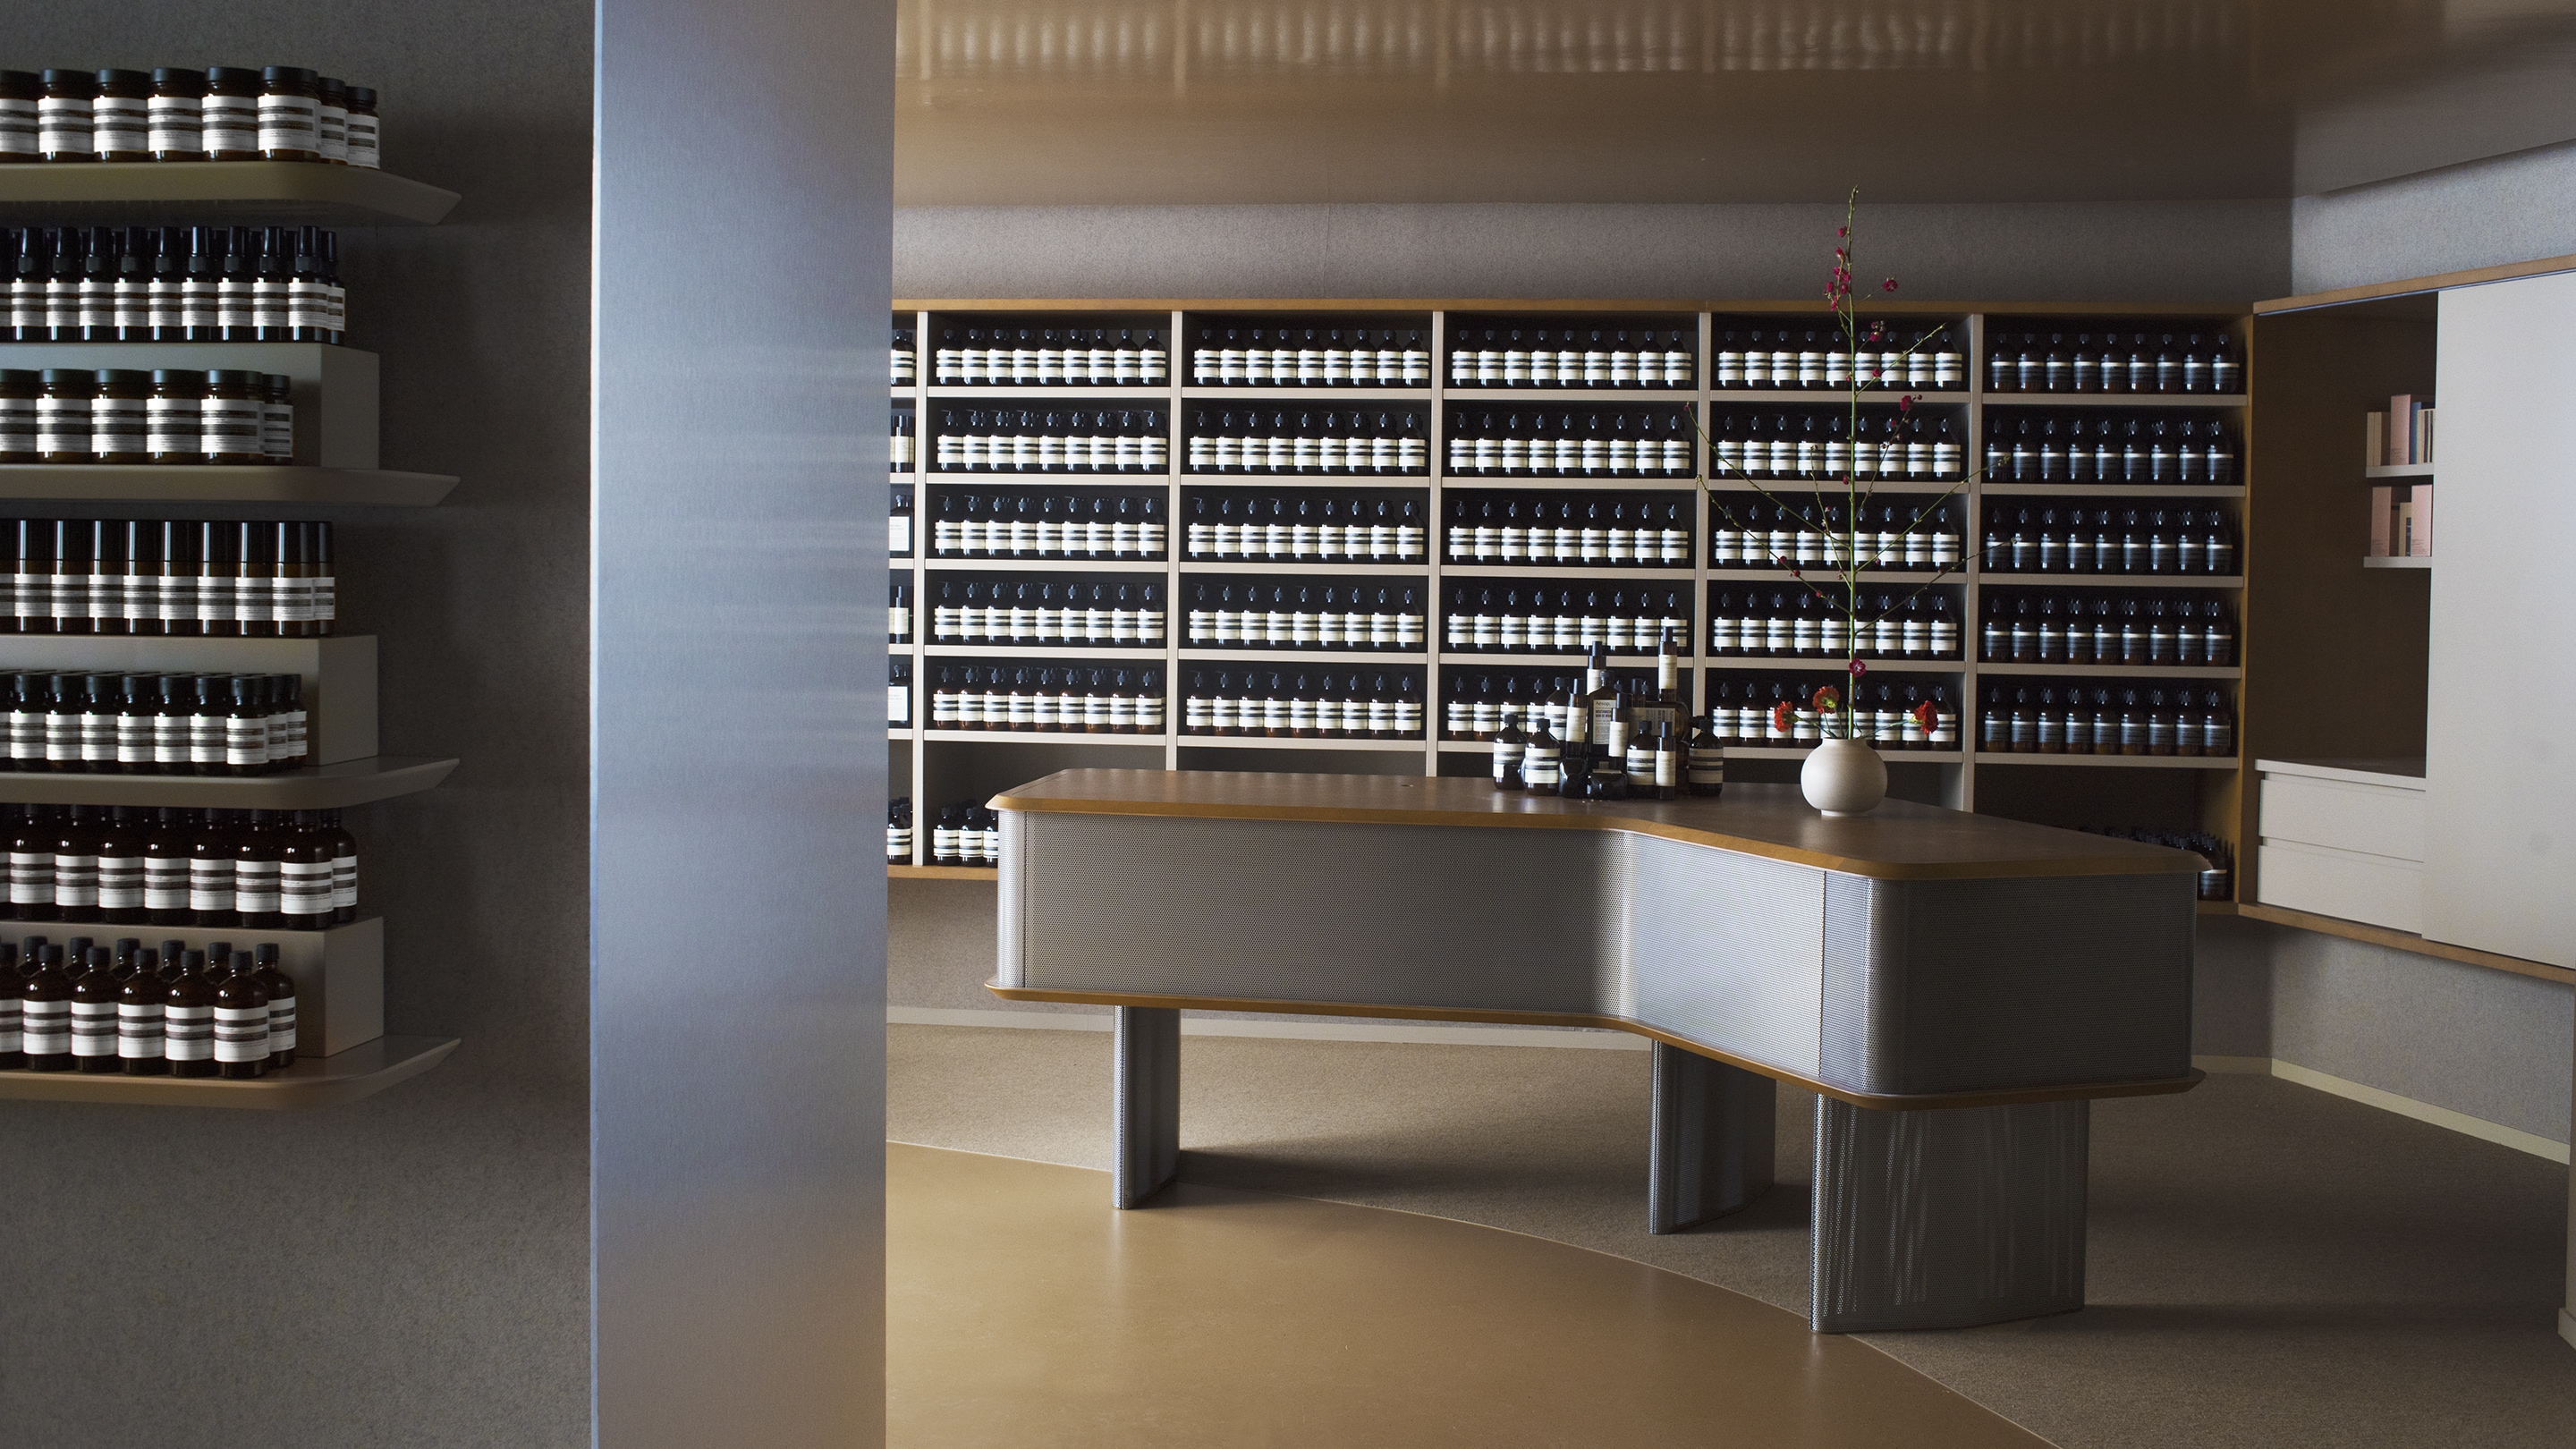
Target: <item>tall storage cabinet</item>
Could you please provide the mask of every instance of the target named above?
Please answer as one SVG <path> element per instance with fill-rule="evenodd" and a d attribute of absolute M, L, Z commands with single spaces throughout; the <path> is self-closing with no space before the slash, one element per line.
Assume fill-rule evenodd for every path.
<path fill-rule="evenodd" d="M 2566 738 L 2566 721 L 2576 717 L 2576 637 L 2568 631 L 2565 560 L 2576 554 L 2576 410 L 2567 403 L 2564 339 L 2576 333 L 2576 273 L 2445 290 L 2440 297 L 2437 397 L 2442 407 L 2439 555 L 2432 582 L 2427 714 L 2426 938 L 2576 968 L 2576 752 Z"/>

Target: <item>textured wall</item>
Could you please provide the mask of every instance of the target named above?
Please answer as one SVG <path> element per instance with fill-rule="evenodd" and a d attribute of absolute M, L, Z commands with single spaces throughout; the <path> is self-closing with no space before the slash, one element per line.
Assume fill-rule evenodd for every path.
<path fill-rule="evenodd" d="M 0 1255 L 0 1445 L 586 1444 L 589 1436 L 586 879 L 587 359 L 592 7 L 560 0 L 408 7 L 367 0 L 253 0 L 217 8 L 177 0 L 14 9 L 11 66 L 310 64 L 382 91 L 388 168 L 465 194 L 448 224 L 346 234 L 354 345 L 381 353 L 385 466 L 461 475 L 452 503 L 436 510 L 349 512 L 342 520 L 340 568 L 345 628 L 381 635 L 383 746 L 388 753 L 455 754 L 465 763 L 444 789 L 350 812 L 366 851 L 366 904 L 386 918 L 389 1028 L 456 1037 L 465 1044 L 435 1072 L 361 1104 L 302 1114 L 0 1103 L 11 1247 Z"/>
<path fill-rule="evenodd" d="M 1007 208 L 905 208 L 896 213 L 895 294 L 910 297 L 1416 297 L 1801 298 L 1821 292 L 1842 208 L 1798 205 L 1456 205 Z M 2286 202 L 2165 204 L 1885 205 L 1862 213 L 1862 271 L 1900 277 L 1909 298 L 2247 301 L 2279 294 L 2288 279 Z"/>
<path fill-rule="evenodd" d="M 2576 141 L 2446 168 L 2376 184 L 2299 198 L 2291 204 L 2291 292 L 2301 294 L 2576 253 Z"/>
<path fill-rule="evenodd" d="M 2561 1142 L 2570 1141 L 2569 1062 L 2576 1057 L 2576 991 L 2564 985 L 2298 930 L 2269 928 L 2274 934 L 2273 1056 L 2294 1063 Z"/>

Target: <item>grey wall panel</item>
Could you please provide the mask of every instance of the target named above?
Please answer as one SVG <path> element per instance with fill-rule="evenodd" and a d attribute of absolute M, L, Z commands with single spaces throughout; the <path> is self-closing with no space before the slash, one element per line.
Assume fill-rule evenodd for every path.
<path fill-rule="evenodd" d="M 1821 293 L 1843 209 L 1809 205 L 1380 205 L 905 208 L 897 214 L 896 293 L 912 297 L 1805 297 Z M 1861 224 L 1862 267 L 1873 277 L 1896 275 L 1910 298 L 2245 301 L 2282 294 L 2289 279 L 2286 201 L 2150 204 L 1890 205 L 1864 207 Z"/>
<path fill-rule="evenodd" d="M 883 888 L 873 831 L 884 807 L 882 566 L 890 209 L 890 7 L 806 0 L 603 0 L 598 16 L 594 713 L 593 1186 L 597 1436 L 614 1447 L 872 1445 L 883 1433 Z"/>
<path fill-rule="evenodd" d="M 2565 143 L 2326 194 L 2302 196 L 2291 204 L 2291 289 L 2300 294 L 2576 253 L 2576 143 Z"/>
<path fill-rule="evenodd" d="M 449 1062 L 381 1096 L 325 1112 L 285 1114 L 0 1103 L 12 1246 L 0 1256 L 0 1445 L 493 1444 L 563 1449 L 588 1441 L 586 732 L 588 292 L 592 6 L 563 0 L 460 0 L 431 9 L 366 0 L 130 1 L 9 8 L 11 66 L 304 64 L 382 91 L 388 168 L 463 193 L 445 225 L 342 231 L 353 345 L 381 355 L 383 465 L 460 475 L 453 501 L 437 510 L 338 510 L 343 627 L 380 637 L 382 748 L 465 761 L 441 790 L 349 812 L 364 851 L 366 909 L 385 918 L 388 1029 L 463 1038 Z"/>
<path fill-rule="evenodd" d="M 2569 1062 L 2576 1053 L 2576 988 L 2305 931 L 2273 928 L 2274 978 L 2270 1056 L 2560 1142 L 2570 1141 Z"/>

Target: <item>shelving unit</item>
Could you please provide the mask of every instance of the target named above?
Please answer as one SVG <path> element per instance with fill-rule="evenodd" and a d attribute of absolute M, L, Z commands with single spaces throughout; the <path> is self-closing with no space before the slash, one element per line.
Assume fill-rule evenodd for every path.
<path fill-rule="evenodd" d="M 91 508 L 129 518 L 131 504 L 182 505 L 216 517 L 264 516 L 241 510 L 262 505 L 428 507 L 444 501 L 457 478 L 377 467 L 377 358 L 356 349 L 318 344 L 136 343 L 5 343 L 9 366 L 252 367 L 294 378 L 295 464 L 243 466 L 0 465 L 0 498 L 31 503 L 47 514 Z M 0 772 L 0 802 L 277 810 L 348 808 L 434 788 L 456 768 L 456 759 L 380 756 L 376 751 L 376 640 L 361 635 L 295 639 L 0 635 L 0 658 L 21 667 L 240 669 L 303 674 L 311 696 L 316 766 L 262 777 Z M 426 1071 L 455 1051 L 455 1039 L 382 1035 L 382 921 L 372 917 L 316 931 L 221 930 L 212 934 L 246 947 L 272 941 L 298 984 L 304 1053 L 295 1066 L 247 1080 L 0 1071 L 0 1099 L 277 1109 L 325 1107 L 370 1096 Z M 0 167 L 0 219 L 13 224 L 309 224 L 355 227 L 438 223 L 459 200 L 457 194 L 368 168 L 249 161 L 245 163 L 105 163 Z M 208 929 L 51 922 L 22 924 L 47 935 L 208 937 Z"/>
<path fill-rule="evenodd" d="M 1508 578 L 1686 589 L 1690 604 L 1686 686 L 1694 712 L 1705 710 L 1712 677 L 1839 673 L 1840 660 L 1709 654 L 1707 612 L 1711 586 L 1796 582 L 1787 571 L 1709 566 L 1710 509 L 1695 501 L 1691 568 L 1465 565 L 1448 563 L 1441 527 L 1449 491 L 1667 494 L 1697 499 L 1695 481 L 1648 476 L 1568 479 L 1447 473 L 1445 444 L 1453 411 L 1534 404 L 1641 410 L 1688 405 L 1701 423 L 1732 406 L 1814 410 L 1841 405 L 1840 390 L 1711 387 L 1712 342 L 1721 317 L 1822 315 L 1813 303 L 1425 301 L 1339 302 L 927 301 L 899 301 L 895 325 L 914 331 L 919 383 L 892 389 L 892 403 L 912 410 L 919 466 L 892 479 L 913 490 L 916 552 L 891 562 L 912 586 L 917 631 L 912 645 L 915 719 L 925 721 L 938 659 L 971 656 L 928 641 L 935 574 L 1013 569 L 1013 561 L 930 553 L 935 493 L 948 486 L 1164 490 L 1173 550 L 1166 562 L 1019 560 L 1024 572 L 1106 571 L 1162 573 L 1170 616 L 1164 650 L 1118 654 L 1162 671 L 1177 726 L 1191 669 L 1226 663 L 1368 673 L 1377 667 L 1420 670 L 1431 737 L 1401 740 L 1175 735 L 1156 737 L 891 729 L 893 779 L 911 783 L 917 860 L 927 861 L 936 809 L 1066 765 L 1131 763 L 1157 745 L 1162 768 L 1218 768 L 1229 753 L 1313 760 L 1313 769 L 1481 774 L 1488 744 L 1438 737 L 1448 674 L 1580 665 L 1580 656 L 1441 650 L 1447 583 Z M 1954 685 L 1964 747 L 1956 752 L 1887 751 L 1899 794 L 1968 809 L 1989 808 L 2059 824 L 2154 823 L 2239 840 L 2238 757 L 1993 755 L 1973 749 L 1981 682 L 2070 679 L 2234 684 L 2240 668 L 2019 665 L 1899 657 L 1866 661 L 1871 674 Z M 1990 408 L 2155 410 L 2225 418 L 2239 449 L 2240 481 L 2221 486 L 1893 481 L 1873 490 L 1891 501 L 1956 493 L 1968 561 L 1934 586 L 1953 592 L 1968 654 L 1976 653 L 1981 588 L 2187 589 L 2224 596 L 2238 615 L 2251 563 L 2233 575 L 1984 574 L 1977 559 L 1985 498 L 2162 499 L 2232 511 L 2240 539 L 2248 536 L 2245 394 L 2061 394 L 1957 390 L 1914 392 L 1916 416 L 1949 419 L 1975 470 Z M 1428 607 L 1426 652 L 1242 650 L 1187 645 L 1185 583 L 1214 575 L 1352 576 L 1418 582 Z M 1319 490 L 1350 487 L 1419 493 L 1425 501 L 1426 559 L 1405 565 L 1195 559 L 1183 549 L 1185 489 Z M 1459 388 L 1447 384 L 1449 329 L 1467 315 L 1598 316 L 1659 328 L 1697 326 L 1694 387 Z M 1423 388 L 1191 385 L 1190 336 L 1198 318 L 1297 326 L 1327 313 L 1422 329 L 1432 352 L 1432 382 Z M 1199 405 L 1296 413 L 1385 404 L 1425 415 L 1429 469 L 1417 474 L 1211 474 L 1186 471 L 1188 424 Z M 1158 473 L 939 473 L 933 441 L 940 404 L 1007 403 L 1072 411 L 1093 400 L 1163 413 L 1169 464 Z M 1058 326 L 1127 326 L 1143 316 L 1165 339 L 1171 383 L 1159 387 L 933 386 L 942 321 L 1048 317 Z M 2075 309 L 1911 303 L 1865 309 L 1865 315 L 1957 327 L 1972 378 L 1982 376 L 1988 325 L 2074 315 L 2154 321 L 2187 318 L 2216 322 L 2245 356 L 2245 318 L 2236 306 Z M 2025 763 L 2086 767 L 2092 775 L 2045 802 L 2014 785 Z M 1804 748 L 1729 748 L 1749 779 L 1791 778 Z M 994 647 L 991 652 L 1038 660 L 1100 658 L 1105 650 Z M 1863 586 L 1911 589 L 1933 580 L 1927 571 L 1868 572 Z M 1777 497 L 1806 498 L 1807 483 L 1764 483 Z M 1652 655 L 1621 654 L 1614 668 L 1651 669 Z M 1749 494 L 1754 484 L 1721 478 L 1711 492 Z"/>

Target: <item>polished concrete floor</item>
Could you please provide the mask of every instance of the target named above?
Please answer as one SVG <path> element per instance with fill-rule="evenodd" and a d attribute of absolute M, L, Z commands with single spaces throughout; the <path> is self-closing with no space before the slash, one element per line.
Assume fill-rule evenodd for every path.
<path fill-rule="evenodd" d="M 1103 1171 L 895 1144 L 889 1151 L 889 1442 L 897 1449 L 980 1449 L 984 1446 L 1331 1446 L 1335 1449 L 1416 1449 L 1420 1446 L 1745 1446 L 1749 1449 L 2040 1449 L 2041 1441 L 1859 1342 L 1810 1335 L 1796 1317 L 1736 1293 L 1617 1257 L 1448 1219 L 1185 1182 L 1141 1212 L 1111 1212 Z"/>
<path fill-rule="evenodd" d="M 2064 1449 L 2261 1449 L 2312 1445 L 2351 1449 L 2562 1449 L 2576 1442 L 2576 1353 L 2553 1332 L 2565 1254 L 2566 1168 L 2270 1078 L 2230 1077 L 2185 1096 L 2098 1103 L 2095 1115 L 2088 1309 L 2076 1314 L 1964 1332 L 1854 1338 Z M 1196 1037 L 1184 1041 L 1183 1181 L 1422 1214 L 1618 1255 L 1804 1315 L 1809 1097 L 1782 1090 L 1778 1189 L 1755 1208 L 1703 1231 L 1659 1238 L 1644 1234 L 1645 1053 Z M 906 1142 L 1090 1168 L 1107 1161 L 1109 1038 L 1093 1031 L 891 1028 L 889 1136 Z M 1434 1343 L 1444 1374 L 1483 1346 Z M 1334 1442 L 1213 1437 L 1196 1442 Z"/>

